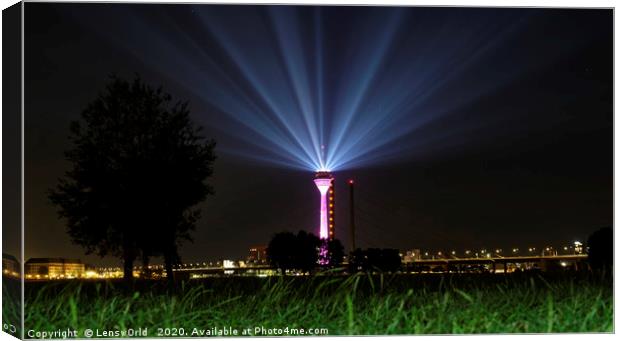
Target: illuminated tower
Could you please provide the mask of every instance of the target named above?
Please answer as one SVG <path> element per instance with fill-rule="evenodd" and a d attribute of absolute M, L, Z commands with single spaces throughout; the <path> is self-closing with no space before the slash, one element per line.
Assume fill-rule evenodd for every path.
<path fill-rule="evenodd" d="M 335 237 L 335 189 L 333 177 L 331 183 L 327 196 L 328 202 L 328 236 L 329 240 L 333 240 Z"/>
<path fill-rule="evenodd" d="M 333 178 L 329 172 L 324 171 L 320 171 L 316 173 L 314 181 L 320 192 L 320 214 L 319 235 L 320 239 L 326 239 L 330 238 L 330 221 L 332 229 L 334 225 L 333 208 Z M 332 191 L 329 194 L 331 206 L 328 210 L 328 192 Z M 333 230 L 332 235 L 333 237 Z"/>

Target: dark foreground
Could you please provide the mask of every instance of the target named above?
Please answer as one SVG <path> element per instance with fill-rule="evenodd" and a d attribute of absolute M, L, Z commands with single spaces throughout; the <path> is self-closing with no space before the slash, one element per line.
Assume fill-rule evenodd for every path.
<path fill-rule="evenodd" d="M 613 332 L 613 309 L 612 280 L 609 276 L 587 273 L 562 273 L 558 274 L 464 275 L 359 275 L 347 277 L 317 276 L 313 277 L 225 278 L 194 280 L 178 284 L 175 295 L 168 294 L 163 283 L 138 282 L 133 290 L 124 290 L 121 282 L 74 282 L 26 283 L 26 333 L 60 330 L 75 330 L 80 338 L 88 328 L 95 333 L 111 333 L 98 337 L 117 336 L 116 332 L 132 329 L 135 336 L 206 336 L 237 331 L 237 335 L 252 335 L 351 334 L 355 335 L 382 334 L 596 332 Z M 5 314 L 12 315 L 11 307 L 4 305 Z"/>

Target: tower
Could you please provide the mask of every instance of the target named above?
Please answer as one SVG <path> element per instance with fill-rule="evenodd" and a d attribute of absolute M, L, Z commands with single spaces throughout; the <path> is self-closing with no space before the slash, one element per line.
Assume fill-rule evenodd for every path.
<path fill-rule="evenodd" d="M 334 214 L 334 203 L 333 178 L 329 172 L 323 171 L 318 171 L 315 176 L 314 182 L 319 190 L 320 194 L 320 209 L 319 232 L 320 239 L 333 239 L 333 229 L 335 225 Z"/>
<path fill-rule="evenodd" d="M 329 240 L 333 240 L 335 237 L 335 188 L 334 184 L 335 182 L 333 177 L 331 183 L 327 196 L 328 202 L 328 236 Z"/>

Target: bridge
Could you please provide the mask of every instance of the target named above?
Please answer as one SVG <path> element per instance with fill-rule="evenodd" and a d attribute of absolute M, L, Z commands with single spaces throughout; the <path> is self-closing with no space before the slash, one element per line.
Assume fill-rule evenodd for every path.
<path fill-rule="evenodd" d="M 237 266 L 232 267 L 214 266 L 208 266 L 190 267 L 173 269 L 173 272 L 180 274 L 228 274 L 240 274 L 249 272 L 262 273 L 276 270 L 269 265 L 253 265 L 251 266 L 245 266 L 241 267 Z"/>
<path fill-rule="evenodd" d="M 538 264 L 543 271 L 552 263 L 565 263 L 565 266 L 571 265 L 576 269 L 580 269 L 580 262 L 587 260 L 587 255 L 583 254 L 571 254 L 573 255 L 517 256 L 499 256 L 479 258 L 460 258 L 456 257 L 439 259 L 425 259 L 415 260 L 411 262 L 403 263 L 406 268 L 427 267 L 444 267 L 446 271 L 451 269 L 462 270 L 464 266 L 479 265 L 490 265 L 494 273 L 497 269 L 497 265 L 501 265 L 503 270 L 507 269 L 510 264 L 514 265 L 519 264 Z"/>
<path fill-rule="evenodd" d="M 426 268 L 437 270 L 459 272 L 467 272 L 473 266 L 490 266 L 490 271 L 496 272 L 499 265 L 504 272 L 511 264 L 515 266 L 518 264 L 538 265 L 541 270 L 546 270 L 551 263 L 562 264 L 578 269 L 584 266 L 581 262 L 587 260 L 587 255 L 583 254 L 573 254 L 575 255 L 521 256 L 509 256 L 505 257 L 499 256 L 480 258 L 460 258 L 456 257 L 439 259 L 421 259 L 402 263 L 404 271 L 414 271 Z M 174 269 L 174 273 L 191 275 L 240 274 L 254 272 L 258 274 L 271 272 L 276 269 L 268 265 L 254 265 L 242 267 L 203 266 L 180 268 Z M 344 266 L 348 265 L 345 261 Z"/>

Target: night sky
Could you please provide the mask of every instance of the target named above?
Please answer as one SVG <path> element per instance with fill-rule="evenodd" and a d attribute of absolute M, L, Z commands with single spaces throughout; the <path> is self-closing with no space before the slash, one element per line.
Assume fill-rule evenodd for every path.
<path fill-rule="evenodd" d="M 180 252 L 184 262 L 246 257 L 249 246 L 265 244 L 275 232 L 303 229 L 317 233 L 319 196 L 312 179 L 318 164 L 327 162 L 337 181 L 336 236 L 348 245 L 348 198 L 346 179 L 356 179 L 357 245 L 363 247 L 419 248 L 433 250 L 559 246 L 585 238 L 596 229 L 613 224 L 612 10 L 331 7 L 77 4 L 25 4 L 25 197 L 26 257 L 73 257 L 95 264 L 118 264 L 118 260 L 85 256 L 82 248 L 72 245 L 46 194 L 69 167 L 62 155 L 68 147 L 68 125 L 102 89 L 111 73 L 130 78 L 137 72 L 150 83 L 162 86 L 176 98 L 190 101 L 193 120 L 205 127 L 204 134 L 218 141 L 215 176 L 210 181 L 217 192 L 202 204 L 203 213 L 192 242 L 183 245 Z"/>

